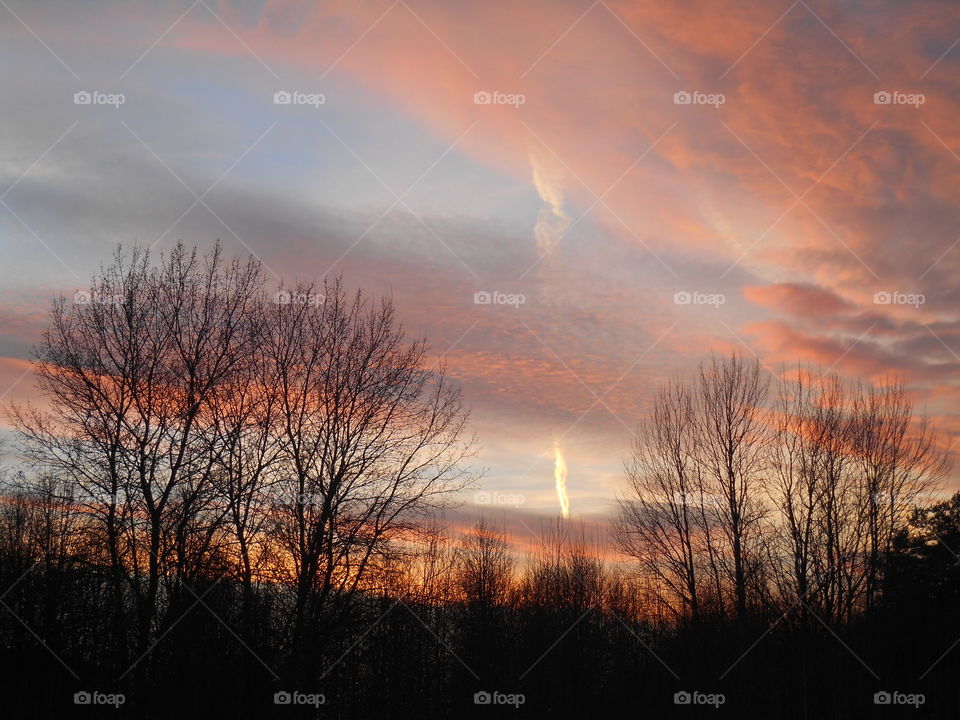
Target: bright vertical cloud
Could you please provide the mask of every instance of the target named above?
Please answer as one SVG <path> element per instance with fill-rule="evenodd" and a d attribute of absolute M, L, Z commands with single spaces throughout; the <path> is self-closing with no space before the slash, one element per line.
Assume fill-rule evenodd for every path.
<path fill-rule="evenodd" d="M 563 518 L 568 518 L 570 509 L 568 492 L 567 491 L 567 480 L 568 472 L 565 458 L 559 444 L 556 444 L 554 448 L 554 471 L 555 485 L 561 513 Z"/>
<path fill-rule="evenodd" d="M 558 162 L 545 150 L 531 142 L 528 151 L 532 174 L 532 181 L 543 204 L 539 211 L 534 229 L 537 251 L 542 256 L 548 255 L 553 250 L 570 227 L 572 220 L 567 213 L 564 206 L 563 174 Z"/>

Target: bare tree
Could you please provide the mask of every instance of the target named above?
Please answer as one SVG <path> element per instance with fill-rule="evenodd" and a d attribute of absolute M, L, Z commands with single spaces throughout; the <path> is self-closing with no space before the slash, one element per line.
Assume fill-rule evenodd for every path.
<path fill-rule="evenodd" d="M 683 606 L 675 611 L 678 617 L 698 617 L 708 593 L 713 608 L 722 615 L 730 593 L 738 617 L 746 614 L 749 589 L 761 586 L 761 522 L 767 510 L 763 500 L 765 430 L 761 420 L 768 387 L 757 361 L 748 361 L 737 355 L 727 358 L 714 356 L 700 367 L 695 379 L 675 379 L 658 393 L 650 419 L 641 425 L 627 469 L 628 493 L 621 501 L 616 533 L 622 550 L 644 561 L 654 576 Z"/>
<path fill-rule="evenodd" d="M 502 529 L 497 529 L 488 521 L 481 517 L 463 537 L 457 552 L 455 568 L 457 586 L 463 600 L 469 607 L 486 609 L 507 603 L 516 567 L 506 534 Z"/>
<path fill-rule="evenodd" d="M 262 341 L 265 333 L 268 310 L 262 305 L 250 309 L 249 322 L 245 330 L 250 336 L 250 352 L 244 356 L 231 373 L 211 393 L 208 403 L 211 419 L 211 447 L 214 459 L 212 485 L 216 493 L 216 505 L 221 508 L 230 529 L 232 553 L 242 589 L 244 630 L 248 634 L 252 629 L 255 578 L 268 578 L 268 563 L 273 556 L 269 534 L 271 499 L 270 491 L 283 471 L 282 458 L 281 398 L 275 368 Z"/>
<path fill-rule="evenodd" d="M 885 560 L 891 551 L 894 538 L 907 524 L 911 510 L 923 493 L 938 485 L 946 476 L 949 466 L 948 455 L 938 444 L 935 430 L 926 415 L 914 418 L 912 402 L 900 380 L 876 386 L 858 386 L 851 429 L 866 525 L 866 545 L 864 549 L 867 560 L 863 580 L 863 590 L 867 607 L 873 607 L 878 593 Z"/>
<path fill-rule="evenodd" d="M 97 275 L 89 292 L 70 305 L 63 299 L 54 304 L 49 327 L 37 352 L 37 381 L 51 408 L 50 413 L 28 408 L 15 408 L 14 418 L 25 439 L 27 452 L 35 461 L 73 481 L 92 500 L 91 509 L 100 520 L 116 578 L 124 580 L 136 596 L 139 612 L 138 645 L 145 650 L 157 615 L 161 577 L 168 573 L 183 576 L 189 563 L 188 552 L 203 554 L 209 549 L 210 524 L 193 522 L 210 498 L 209 414 L 206 404 L 211 393 L 248 350 L 249 337 L 243 331 L 247 308 L 259 301 L 262 279 L 260 267 L 255 261 L 226 263 L 218 247 L 204 259 L 180 244 L 155 267 L 146 252 L 116 253 L 112 264 Z M 116 603 L 123 602 L 118 582 Z"/>
<path fill-rule="evenodd" d="M 700 585 L 703 568 L 702 554 L 707 526 L 701 467 L 695 458 L 694 401 L 690 387 L 681 381 L 673 380 L 657 392 L 651 416 L 641 423 L 634 444 L 633 454 L 626 467 L 627 495 L 619 499 L 619 512 L 615 522 L 615 538 L 623 552 L 641 561 L 651 574 L 664 584 L 680 602 L 681 607 L 674 608 L 677 617 L 697 620 L 700 612 Z"/>
<path fill-rule="evenodd" d="M 278 386 L 283 472 L 275 485 L 274 534 L 288 556 L 289 580 L 296 589 L 293 629 L 295 637 L 303 641 L 307 618 L 334 618 L 346 610 L 355 591 L 366 588 L 392 546 L 420 528 L 426 510 L 442 506 L 447 497 L 473 480 L 461 463 L 471 451 L 472 439 L 465 436 L 466 413 L 458 391 L 448 384 L 442 366 L 437 372 L 424 368 L 426 347 L 423 341 L 406 342 L 391 301 L 370 302 L 359 293 L 349 298 L 339 281 L 319 288 L 307 285 L 281 291 L 269 319 L 263 343 Z"/>
<path fill-rule="evenodd" d="M 842 608 L 848 606 L 862 562 L 859 551 L 862 545 L 861 499 L 853 466 L 851 427 L 854 396 L 837 376 L 808 368 L 800 368 L 793 379 L 783 379 L 771 421 L 773 441 L 770 445 L 770 496 L 781 522 L 771 530 L 775 537 L 772 562 L 779 569 L 775 576 L 782 602 L 789 607 L 801 598 L 805 606 L 817 608 L 819 616 L 833 620 Z"/>
<path fill-rule="evenodd" d="M 844 383 L 838 376 L 811 368 L 800 368 L 794 378 L 782 383 L 772 424 L 774 441 L 770 446 L 771 498 L 783 522 L 772 530 L 779 539 L 773 557 L 780 570 L 777 576 L 783 601 L 790 604 L 798 597 L 829 621 L 849 620 L 856 611 L 874 606 L 884 564 L 895 537 L 905 529 L 909 514 L 924 492 L 945 477 L 947 455 L 938 447 L 932 426 L 925 417 L 912 417 L 912 404 L 900 382 L 878 385 Z"/>
<path fill-rule="evenodd" d="M 556 523 L 541 529 L 537 549 L 517 590 L 518 595 L 522 602 L 536 608 L 546 609 L 564 616 L 574 616 L 601 605 L 604 599 L 608 576 L 607 569 L 596 548 L 591 546 L 597 539 L 588 536 L 584 527 L 575 528 L 558 517 Z"/>
<path fill-rule="evenodd" d="M 766 508 L 763 502 L 763 485 L 765 431 L 762 421 L 769 383 L 761 371 L 759 360 L 748 360 L 737 354 L 727 357 L 712 356 L 710 362 L 701 364 L 698 375 L 695 430 L 698 461 L 707 486 L 715 501 L 711 505 L 719 531 L 729 550 L 729 555 L 720 555 L 722 565 L 733 586 L 734 604 L 738 616 L 745 616 L 748 604 L 748 590 L 760 569 L 759 533 Z"/>

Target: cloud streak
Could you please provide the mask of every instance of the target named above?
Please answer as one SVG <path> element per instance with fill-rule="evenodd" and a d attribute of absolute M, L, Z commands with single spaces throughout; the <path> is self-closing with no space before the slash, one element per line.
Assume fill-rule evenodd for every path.
<path fill-rule="evenodd" d="M 550 254 L 570 227 L 572 220 L 567 214 L 564 208 L 563 178 L 561 170 L 543 150 L 532 144 L 528 149 L 532 173 L 532 180 L 539 196 L 544 203 L 537 216 L 534 233 L 538 253 L 542 256 Z"/>

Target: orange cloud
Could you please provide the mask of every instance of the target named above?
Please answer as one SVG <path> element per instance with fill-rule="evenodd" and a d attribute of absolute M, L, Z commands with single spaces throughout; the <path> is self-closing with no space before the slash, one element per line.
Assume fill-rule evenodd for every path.
<path fill-rule="evenodd" d="M 759 306 L 793 315 L 812 319 L 818 316 L 846 312 L 853 309 L 852 305 L 829 290 L 813 285 L 793 283 L 784 283 L 766 286 L 745 286 L 741 289 L 746 299 Z"/>

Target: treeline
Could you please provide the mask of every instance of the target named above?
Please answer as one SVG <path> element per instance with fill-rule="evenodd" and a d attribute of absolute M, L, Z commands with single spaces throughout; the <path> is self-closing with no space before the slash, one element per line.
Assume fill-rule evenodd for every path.
<path fill-rule="evenodd" d="M 563 522 L 540 528 L 536 549 L 521 553 L 503 529 L 484 519 L 459 533 L 441 525 L 442 510 L 476 479 L 465 466 L 473 448 L 461 395 L 429 361 L 424 340 L 407 340 L 390 301 L 347 292 L 341 282 L 268 289 L 262 266 L 178 247 L 157 262 L 139 250 L 119 251 L 84 293 L 55 302 L 34 363 L 43 405 L 11 407 L 21 467 L 5 478 L 0 509 L 0 654 L 11 717 L 109 716 L 387 717 L 523 715 L 572 717 L 618 712 L 670 717 L 680 712 L 787 717 L 873 716 L 878 690 L 927 693 L 920 712 L 935 718 L 958 706 L 948 639 L 960 636 L 957 614 L 960 499 L 932 505 L 925 495 L 946 476 L 947 460 L 929 423 L 915 415 L 901 384 L 850 384 L 810 368 L 772 387 L 758 365 L 737 356 L 711 359 L 695 375 L 666 384 L 639 430 L 614 535 L 629 561 L 607 562 L 606 541 Z M 703 707 L 679 707 L 684 697 L 714 702 Z"/>
<path fill-rule="evenodd" d="M 697 622 L 705 617 L 726 620 L 763 612 L 783 612 L 795 604 L 829 623 L 847 622 L 876 606 L 896 538 L 907 530 L 912 509 L 928 502 L 947 476 L 949 457 L 926 416 L 914 417 L 913 405 L 901 382 L 893 380 L 881 384 L 849 383 L 835 375 L 809 366 L 783 376 L 774 387 L 758 361 L 736 356 L 711 358 L 692 376 L 674 378 L 657 392 L 651 413 L 641 423 L 627 471 L 627 493 L 621 497 L 616 533 L 622 550 L 638 560 L 662 595 L 662 602 L 679 622 Z"/>
<path fill-rule="evenodd" d="M 950 651 L 960 632 L 960 566 L 952 548 L 960 547 L 960 497 L 916 511 L 908 531 L 894 540 L 877 606 L 848 623 L 822 623 L 798 606 L 785 612 L 757 610 L 738 620 L 701 617 L 699 623 L 678 623 L 655 586 L 625 565 L 603 561 L 600 547 L 566 524 L 536 528 L 541 540 L 529 554 L 521 554 L 502 528 L 483 520 L 454 538 L 434 530 L 418 544 L 399 548 L 379 570 L 376 585 L 356 591 L 335 623 L 317 612 L 310 645 L 294 641 L 296 586 L 264 581 L 245 589 L 240 567 L 212 569 L 181 583 L 181 599 L 165 588 L 148 651 L 137 656 L 132 633 L 125 658 L 116 653 L 110 568 L 93 562 L 84 541 L 90 519 L 63 498 L 64 487 L 32 481 L 29 488 L 9 488 L 0 513 L 0 581 L 6 589 L 0 631 L 6 710 L 11 717 L 134 717 L 203 716 L 380 718 L 385 717 L 572 717 L 629 712 L 639 716 L 674 717 L 697 710 L 673 703 L 680 691 L 724 698 L 721 707 L 705 706 L 711 717 L 877 717 L 876 692 L 923 693 L 922 708 L 907 707 L 910 717 L 953 717 L 959 705 L 954 679 L 960 663 Z M 88 708 L 72 704 L 78 691 L 124 696 L 122 707 Z M 276 705 L 278 693 L 299 694 L 301 706 Z M 500 708 L 475 703 L 485 693 L 499 693 Z M 127 618 L 138 616 L 133 595 L 128 595 Z"/>

